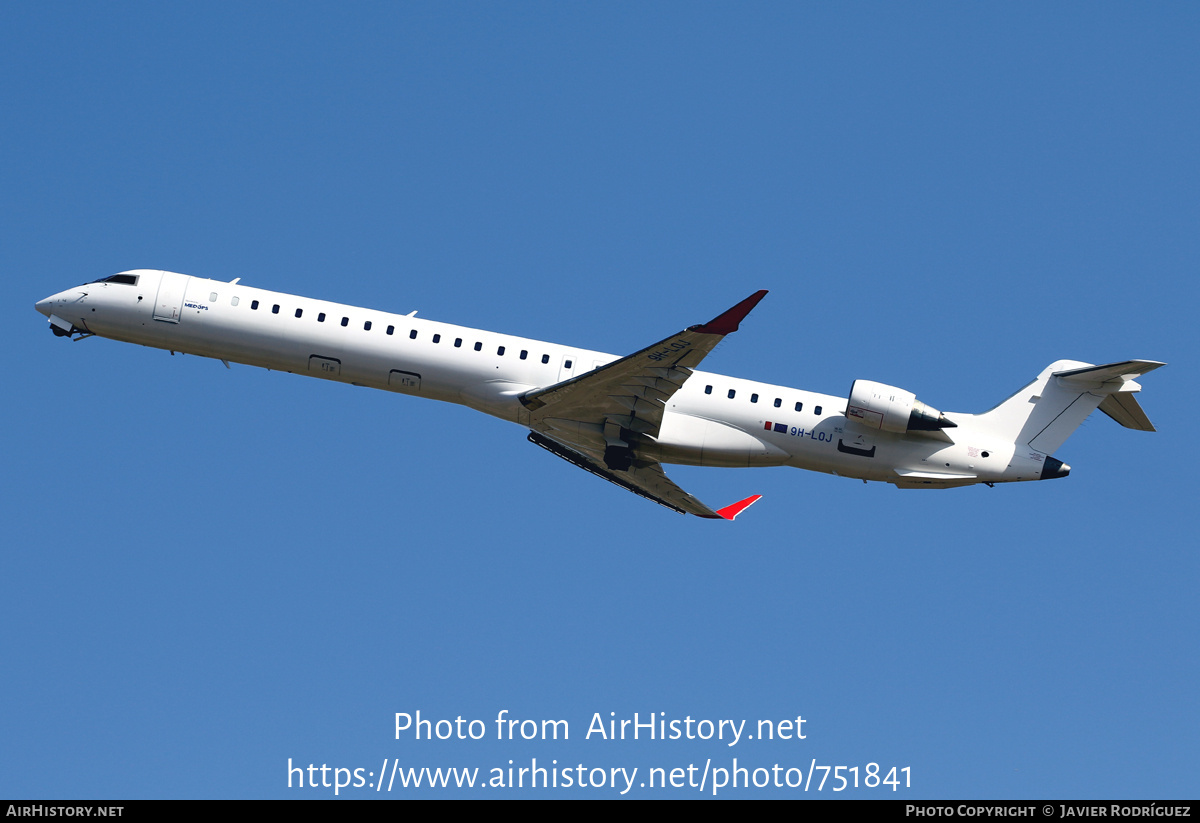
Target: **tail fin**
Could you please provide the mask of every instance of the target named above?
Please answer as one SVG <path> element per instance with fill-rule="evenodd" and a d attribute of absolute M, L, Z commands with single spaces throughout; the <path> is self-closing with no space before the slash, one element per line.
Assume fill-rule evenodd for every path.
<path fill-rule="evenodd" d="M 1075 361 L 1063 360 L 1050 365 L 1031 383 L 993 409 L 975 417 L 979 424 L 999 436 L 1046 454 L 1053 454 L 1090 413 L 1098 408 L 1126 427 L 1148 431 L 1155 429 L 1132 394 L 1142 388 L 1132 379 L 1166 364 L 1157 361 L 1133 360 L 1098 366 Z"/>

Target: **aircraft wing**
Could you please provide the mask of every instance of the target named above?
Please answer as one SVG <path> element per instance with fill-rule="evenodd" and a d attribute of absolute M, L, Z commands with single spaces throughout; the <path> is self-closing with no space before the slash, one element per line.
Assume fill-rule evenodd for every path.
<path fill-rule="evenodd" d="M 528 437 L 530 441 L 575 465 L 645 498 L 680 513 L 690 513 L 704 518 L 733 520 L 739 513 L 759 499 L 762 495 L 756 495 L 715 511 L 682 489 L 668 478 L 659 463 L 653 462 L 635 466 L 625 471 L 615 471 L 608 469 L 598 454 L 586 454 L 538 432 L 531 432 Z"/>
<path fill-rule="evenodd" d="M 638 352 L 563 382 L 522 394 L 520 401 L 530 413 L 530 428 L 543 429 L 537 422 L 547 419 L 595 424 L 615 423 L 621 427 L 642 434 L 657 435 L 666 402 L 687 380 L 692 371 L 726 334 L 736 331 L 740 322 L 768 292 L 760 290 L 708 323 L 690 327 Z"/>
<path fill-rule="evenodd" d="M 694 369 L 725 335 L 737 330 L 740 322 L 768 292 L 760 290 L 709 322 L 690 327 L 640 351 L 560 383 L 524 393 L 519 399 L 528 413 L 529 440 L 580 467 L 633 492 L 681 513 L 691 513 L 702 517 L 731 519 L 759 497 L 755 496 L 715 512 L 672 482 L 658 463 L 637 457 L 637 439 L 658 436 L 667 400 L 682 387 Z"/>

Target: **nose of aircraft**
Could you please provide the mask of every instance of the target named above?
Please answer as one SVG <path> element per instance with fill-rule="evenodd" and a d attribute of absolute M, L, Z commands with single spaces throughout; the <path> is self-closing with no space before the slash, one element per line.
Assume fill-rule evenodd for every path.
<path fill-rule="evenodd" d="M 51 316 L 52 310 L 52 306 L 53 296 L 39 301 L 35 304 L 35 309 L 40 313 L 47 317 Z"/>

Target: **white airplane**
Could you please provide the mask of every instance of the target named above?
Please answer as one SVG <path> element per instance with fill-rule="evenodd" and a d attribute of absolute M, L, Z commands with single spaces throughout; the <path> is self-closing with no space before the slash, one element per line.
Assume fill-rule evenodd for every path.
<path fill-rule="evenodd" d="M 625 357 L 437 322 L 290 295 L 170 272 L 144 269 L 128 271 L 55 294 L 35 304 L 56 335 L 81 339 L 94 335 L 169 350 L 311 376 L 461 404 L 529 428 L 529 440 L 577 466 L 677 512 L 731 520 L 760 497 L 756 495 L 715 511 L 679 487 L 664 474 L 662 463 L 726 467 L 791 466 L 907 488 L 941 488 L 1065 477 L 1071 468 L 1051 455 L 1096 407 L 1127 428 L 1155 431 L 1133 394 L 1141 387 L 1132 379 L 1165 364 L 1138 359 L 1099 366 L 1061 359 L 997 407 L 981 414 L 942 413 L 918 401 L 911 392 L 871 381 L 855 380 L 847 399 L 695 370 L 726 333 L 732 333 L 767 292 L 760 290 L 709 322 L 691 327 Z"/>

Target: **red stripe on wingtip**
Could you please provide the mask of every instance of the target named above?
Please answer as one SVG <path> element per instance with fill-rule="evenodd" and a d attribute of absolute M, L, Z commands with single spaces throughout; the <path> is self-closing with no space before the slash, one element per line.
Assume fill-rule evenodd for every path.
<path fill-rule="evenodd" d="M 743 500 L 720 509 L 716 510 L 716 514 L 725 519 L 732 521 L 739 514 L 762 497 L 762 495 L 754 495 Z"/>
<path fill-rule="evenodd" d="M 708 323 L 693 328 L 692 330 L 701 333 L 725 335 L 737 331 L 740 323 L 769 291 L 765 290 L 760 290 L 712 320 Z"/>

